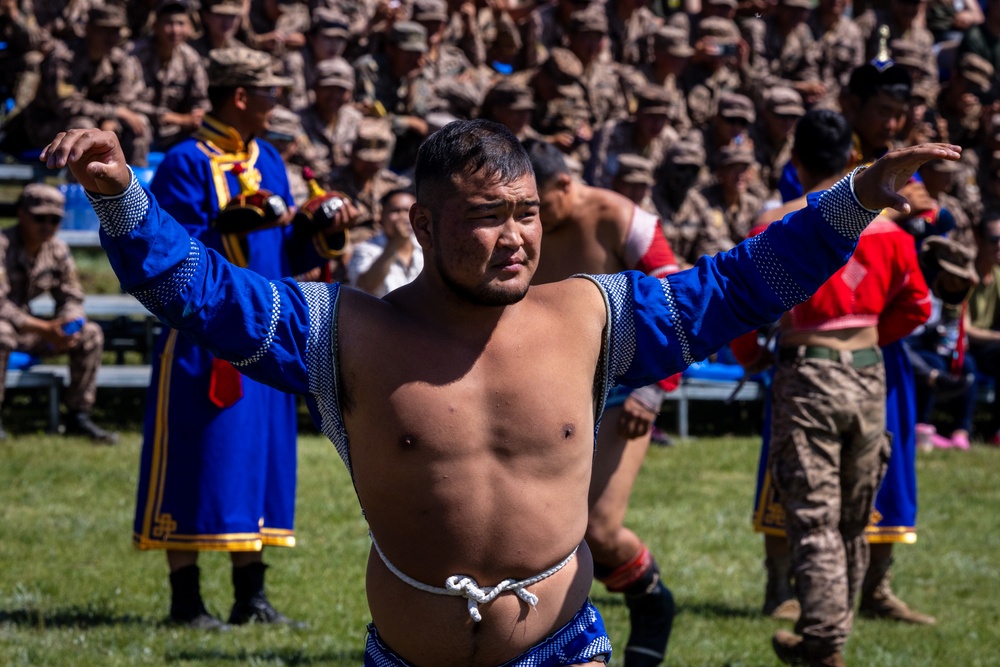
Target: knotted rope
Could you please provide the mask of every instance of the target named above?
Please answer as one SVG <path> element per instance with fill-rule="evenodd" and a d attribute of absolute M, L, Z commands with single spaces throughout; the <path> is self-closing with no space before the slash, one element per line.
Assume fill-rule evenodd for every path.
<path fill-rule="evenodd" d="M 533 608 L 537 605 L 538 597 L 524 589 L 551 576 L 560 570 L 574 557 L 578 547 L 573 550 L 564 560 L 538 575 L 523 580 L 507 579 L 490 588 L 483 588 L 473 578 L 466 575 L 453 575 L 446 579 L 444 588 L 427 585 L 412 578 L 402 572 L 388 560 L 371 534 L 370 534 L 374 548 L 387 568 L 402 581 L 419 590 L 434 594 L 467 598 L 469 614 L 473 621 L 480 622 L 482 618 L 478 605 L 490 603 L 503 592 L 512 592 Z"/>

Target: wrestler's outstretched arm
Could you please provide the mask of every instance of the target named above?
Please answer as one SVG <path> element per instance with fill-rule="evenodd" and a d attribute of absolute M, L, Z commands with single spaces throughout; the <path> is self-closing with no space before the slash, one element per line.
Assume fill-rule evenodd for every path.
<path fill-rule="evenodd" d="M 610 308 L 608 379 L 639 387 L 681 370 L 711 354 L 738 335 L 778 319 L 784 312 L 808 298 L 850 258 L 861 233 L 883 208 L 908 209 L 907 201 L 897 193 L 922 163 L 935 159 L 958 160 L 960 148 L 944 144 L 928 144 L 888 153 L 869 168 L 857 170 L 826 191 L 809 195 L 807 208 L 792 213 L 727 252 L 700 259 L 692 268 L 658 280 L 636 272 L 590 277 L 604 289 Z"/>
<path fill-rule="evenodd" d="M 310 339 L 323 327 L 310 327 L 311 320 L 330 316 L 336 286 L 322 285 L 299 286 L 292 278 L 272 282 L 251 271 L 235 266 L 194 238 L 139 185 L 125 159 L 115 133 L 92 130 L 75 130 L 59 134 L 40 156 L 50 168 L 68 167 L 87 192 L 101 222 L 101 241 L 123 289 L 137 297 L 162 322 L 189 335 L 214 354 L 229 361 L 248 376 L 288 392 L 309 394 L 310 380 L 307 362 L 310 346 L 317 350 L 327 342 Z"/>

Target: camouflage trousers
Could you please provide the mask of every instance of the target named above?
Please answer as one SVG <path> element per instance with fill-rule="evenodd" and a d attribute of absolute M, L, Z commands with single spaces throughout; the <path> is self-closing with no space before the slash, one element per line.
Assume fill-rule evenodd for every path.
<path fill-rule="evenodd" d="M 90 412 L 96 400 L 97 373 L 100 366 L 104 340 L 102 328 L 96 323 L 87 321 L 79 332 L 79 340 L 75 347 L 66 351 L 69 358 L 70 384 L 65 395 L 66 406 L 71 411 Z M 8 321 L 0 321 L 0 405 L 4 397 L 8 358 L 11 351 L 25 352 L 42 357 L 56 354 L 47 343 L 35 334 L 19 334 Z"/>
<path fill-rule="evenodd" d="M 802 611 L 795 629 L 807 643 L 822 649 L 842 649 L 851 628 L 853 606 L 868 564 L 869 552 L 864 530 L 869 520 L 876 494 L 884 476 L 891 446 L 885 427 L 885 376 L 880 354 L 869 365 L 855 369 L 848 352 L 839 360 L 798 358 L 780 363 L 774 380 L 770 472 L 784 505 L 796 592 Z"/>

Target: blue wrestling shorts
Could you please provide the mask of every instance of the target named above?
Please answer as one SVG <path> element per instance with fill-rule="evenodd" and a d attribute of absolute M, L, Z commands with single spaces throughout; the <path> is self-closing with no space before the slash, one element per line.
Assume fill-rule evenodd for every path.
<path fill-rule="evenodd" d="M 602 618 L 595 606 L 588 600 L 573 619 L 551 636 L 517 657 L 498 667 L 556 667 L 610 661 L 612 649 Z M 374 624 L 369 624 L 364 661 L 364 667 L 410 667 L 410 665 L 384 645 L 380 639 Z"/>

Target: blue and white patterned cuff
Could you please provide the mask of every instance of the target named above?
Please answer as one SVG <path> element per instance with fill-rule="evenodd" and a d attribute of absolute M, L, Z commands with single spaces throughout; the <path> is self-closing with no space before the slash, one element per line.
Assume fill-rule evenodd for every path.
<path fill-rule="evenodd" d="M 116 195 L 104 195 L 86 191 L 87 196 L 97 215 L 103 230 L 109 237 L 118 237 L 128 234 L 137 229 L 146 216 L 149 208 L 149 198 L 139 183 L 134 173 L 130 167 L 131 181 L 124 191 Z"/>
<path fill-rule="evenodd" d="M 836 231 L 847 239 L 856 240 L 881 211 L 879 210 L 870 210 L 861 205 L 854 191 L 854 176 L 866 167 L 858 167 L 839 181 L 819 197 L 818 206 L 823 217 L 831 226 Z"/>

